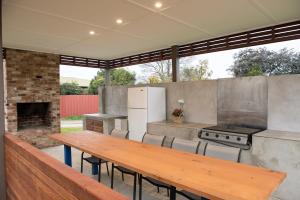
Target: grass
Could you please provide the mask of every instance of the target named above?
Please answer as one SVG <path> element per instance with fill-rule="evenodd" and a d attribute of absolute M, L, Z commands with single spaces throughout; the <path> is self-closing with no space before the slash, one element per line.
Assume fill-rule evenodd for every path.
<path fill-rule="evenodd" d="M 83 118 L 83 116 L 71 116 L 63 118 L 63 120 L 82 120 Z"/>
<path fill-rule="evenodd" d="M 61 128 L 61 133 L 69 133 L 78 131 L 82 131 L 83 129 L 80 127 L 65 127 Z"/>

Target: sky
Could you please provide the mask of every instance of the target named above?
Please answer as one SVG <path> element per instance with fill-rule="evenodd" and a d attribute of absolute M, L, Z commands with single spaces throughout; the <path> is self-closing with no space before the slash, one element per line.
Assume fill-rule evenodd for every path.
<path fill-rule="evenodd" d="M 234 54 L 240 51 L 242 49 L 233 49 L 235 50 L 230 50 L 199 55 L 193 56 L 192 60 L 192 64 L 196 64 L 200 58 L 201 60 L 208 59 L 208 65 L 209 69 L 213 71 L 211 78 L 214 79 L 232 77 L 227 70 L 229 66 L 233 64 L 233 58 Z M 60 76 L 67 77 L 73 77 L 91 80 L 97 73 L 99 69 L 82 67 L 70 66 L 60 65 Z M 292 49 L 297 52 L 300 52 L 300 40 L 295 40 L 270 44 L 251 47 L 248 48 L 257 49 L 255 48 L 265 47 L 270 50 L 277 51 L 283 48 Z M 129 69 L 127 70 L 136 72 L 137 80 L 138 81 L 144 76 L 143 71 L 139 65 L 132 66 L 126 68 Z"/>

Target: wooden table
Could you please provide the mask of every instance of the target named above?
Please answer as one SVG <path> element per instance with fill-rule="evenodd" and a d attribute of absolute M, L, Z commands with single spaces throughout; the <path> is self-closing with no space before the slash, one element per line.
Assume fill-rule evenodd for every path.
<path fill-rule="evenodd" d="M 73 134 L 55 134 L 50 137 L 65 144 L 65 163 L 71 166 L 71 147 L 73 147 L 90 154 L 104 159 L 142 174 L 156 179 L 171 185 L 177 188 L 183 189 L 210 199 L 251 200 L 266 200 L 283 180 L 287 174 L 261 168 L 233 162 L 203 156 L 179 151 L 172 149 L 145 144 L 139 142 L 116 138 L 109 136 L 84 132 Z M 172 190 L 171 198 L 175 199 L 175 192 Z"/>

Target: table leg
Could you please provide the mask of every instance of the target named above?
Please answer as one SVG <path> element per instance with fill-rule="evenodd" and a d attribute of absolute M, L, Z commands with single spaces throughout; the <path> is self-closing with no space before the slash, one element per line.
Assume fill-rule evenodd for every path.
<path fill-rule="evenodd" d="M 176 200 L 176 187 L 172 186 L 171 185 L 170 192 L 170 200 Z"/>
<path fill-rule="evenodd" d="M 92 164 L 92 175 L 97 175 L 98 173 L 98 165 L 96 164 Z"/>
<path fill-rule="evenodd" d="M 67 145 L 64 145 L 64 160 L 65 164 L 71 167 L 72 167 L 72 158 L 71 147 Z"/>

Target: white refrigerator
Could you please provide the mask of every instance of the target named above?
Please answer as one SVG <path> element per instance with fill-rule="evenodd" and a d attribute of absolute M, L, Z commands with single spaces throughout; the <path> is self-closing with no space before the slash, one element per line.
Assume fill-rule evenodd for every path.
<path fill-rule="evenodd" d="M 147 123 L 166 120 L 166 93 L 165 88 L 161 87 L 137 87 L 133 88 L 128 88 L 128 115 L 129 135 L 129 139 L 139 141 L 141 141 L 143 136 L 147 129 Z"/>

